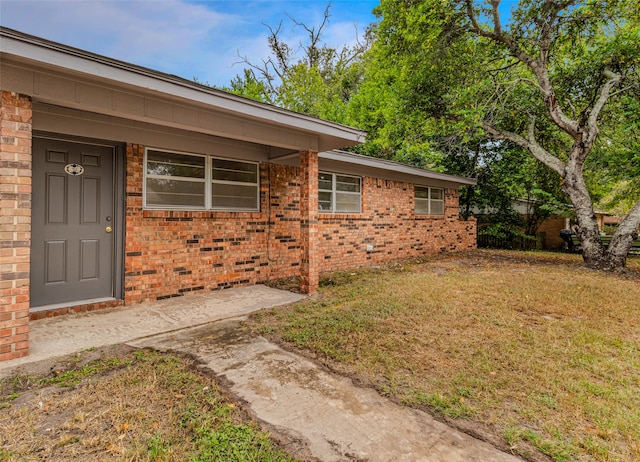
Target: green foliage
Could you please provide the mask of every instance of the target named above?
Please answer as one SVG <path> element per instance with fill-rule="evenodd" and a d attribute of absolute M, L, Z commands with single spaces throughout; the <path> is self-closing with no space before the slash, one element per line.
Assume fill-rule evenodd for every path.
<path fill-rule="evenodd" d="M 328 6 L 322 24 L 312 27 L 290 20 L 308 33 L 300 48 L 282 41 L 279 28 L 270 29 L 269 46 L 272 53 L 257 66 L 245 60 L 246 69 L 230 83 L 230 92 L 332 121 L 360 127 L 368 132 L 366 144 L 351 149 L 358 153 L 393 160 L 423 168 L 477 178 L 479 184 L 461 192 L 462 215 L 469 216 L 473 210 L 490 207 L 504 209 L 516 199 L 531 199 L 536 206 L 524 227 L 527 234 L 533 234 L 541 221 L 551 213 L 567 213 L 561 206 L 570 201 L 561 190 L 561 176 L 532 158 L 528 151 L 508 141 L 492 139 L 483 129 L 485 124 L 526 137 L 533 118 L 535 142 L 564 162 L 576 140 L 553 123 L 532 69 L 514 57 L 514 51 L 505 43 L 474 33 L 465 0 L 383 0 L 375 11 L 380 21 L 369 28 L 362 43 L 354 47 L 331 48 L 322 43 L 323 29 L 330 17 Z M 588 117 L 609 69 L 625 77 L 614 93 L 599 116 L 600 133 L 582 170 L 594 203 L 623 216 L 640 197 L 640 73 L 640 15 L 636 0 L 597 1 L 569 1 L 564 8 L 548 0 L 523 0 L 514 5 L 500 26 L 517 44 L 517 48 L 535 59 L 542 59 L 539 43 L 544 21 L 550 24 L 557 13 L 547 65 L 556 103 L 568 117 L 580 121 Z M 469 1 L 482 29 L 493 29 L 491 1 Z"/>
<path fill-rule="evenodd" d="M 465 404 L 465 397 L 463 393 L 458 396 L 447 396 L 437 393 L 432 393 L 416 392 L 411 396 L 404 399 L 403 404 L 410 406 L 426 406 L 436 413 L 451 418 L 472 418 L 476 412 L 472 408 Z"/>
<path fill-rule="evenodd" d="M 273 97 L 267 85 L 262 81 L 260 81 L 250 69 L 244 69 L 242 76 L 238 75 L 231 81 L 230 86 L 223 89 L 237 95 L 249 98 L 261 102 L 273 104 Z"/>
<path fill-rule="evenodd" d="M 129 360 L 123 361 L 117 358 L 106 358 L 92 361 L 76 369 L 64 370 L 53 370 L 50 376 L 43 378 L 38 381 L 38 385 L 55 385 L 63 387 L 69 387 L 77 385 L 84 379 L 104 372 L 105 371 L 127 366 L 132 363 Z"/>
<path fill-rule="evenodd" d="M 268 40 L 270 55 L 262 60 L 262 64 L 254 64 L 243 57 L 243 61 L 246 66 L 242 74 L 235 77 L 229 86 L 223 89 L 242 96 L 339 123 L 347 123 L 347 108 L 353 94 L 357 91 L 364 72 L 362 57 L 369 44 L 369 35 L 365 36 L 363 42 L 351 47 L 346 45 L 341 48 L 334 48 L 322 43 L 324 31 L 330 17 L 330 4 L 325 9 L 323 21 L 317 26 L 310 26 L 289 18 L 295 27 L 305 29 L 307 39 L 300 46 L 288 44 L 282 39 L 280 31 L 282 23 L 275 29 L 268 26 L 270 33 Z M 302 53 L 296 53 L 295 49 L 301 49 Z"/>
<path fill-rule="evenodd" d="M 231 460 L 240 462 L 261 461 L 289 461 L 293 460 L 285 455 L 282 451 L 274 447 L 267 433 L 261 431 L 253 425 L 238 425 L 226 420 L 216 428 L 203 428 L 199 430 L 196 442 L 198 449 L 198 454 L 190 459 L 193 462 L 201 462 L 217 460 Z"/>
<path fill-rule="evenodd" d="M 161 435 L 154 434 L 147 442 L 147 456 L 150 461 L 161 461 L 166 459 L 170 452 L 171 444 L 170 442 L 164 440 Z"/>

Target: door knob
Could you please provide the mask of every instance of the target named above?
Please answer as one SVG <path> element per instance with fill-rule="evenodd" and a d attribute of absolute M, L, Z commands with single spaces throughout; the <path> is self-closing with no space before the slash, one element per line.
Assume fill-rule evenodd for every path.
<path fill-rule="evenodd" d="M 113 231 L 112 227 L 108 226 L 105 229 L 105 230 L 107 233 L 111 233 Z"/>

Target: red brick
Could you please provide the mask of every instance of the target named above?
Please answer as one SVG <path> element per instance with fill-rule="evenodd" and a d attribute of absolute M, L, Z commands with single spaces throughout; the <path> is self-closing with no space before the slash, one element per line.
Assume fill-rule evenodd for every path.
<path fill-rule="evenodd" d="M 11 162 L 2 164 L 6 167 L 0 168 L 0 182 L 3 192 L 9 193 L 6 199 L 0 201 L 1 228 L 0 233 L 0 248 L 4 247 L 3 243 L 7 243 L 11 251 L 2 250 L 2 265 L 0 269 L 0 321 L 2 322 L 0 360 L 5 360 L 26 355 L 28 348 L 28 318 L 29 314 L 28 293 L 29 282 L 28 277 L 29 266 L 30 228 L 31 203 L 27 194 L 31 192 L 31 101 L 29 97 L 2 90 L 1 95 L 0 128 L 0 160 Z"/>
<path fill-rule="evenodd" d="M 14 335 L 14 329 L 0 329 L 0 338 Z"/>
<path fill-rule="evenodd" d="M 14 332 L 13 335 L 7 336 L 0 336 L 0 345 L 16 345 L 21 344 L 24 342 L 28 342 L 28 334 L 24 334 L 16 335 Z M 17 347 L 17 345 L 15 349 L 19 349 Z"/>
<path fill-rule="evenodd" d="M 318 214 L 317 189 L 318 155 L 312 151 L 301 153 L 300 167 L 269 164 L 260 164 L 260 212 L 236 212 L 142 210 L 143 168 L 144 146 L 129 144 L 126 149 L 125 298 L 126 304 L 240 285 L 252 284 L 275 278 L 300 276 L 302 290 L 309 292 L 316 290 L 320 272 L 374 264 L 396 258 L 467 249 L 475 247 L 475 221 L 462 222 L 458 220 L 458 198 L 456 189 L 445 189 L 445 215 L 436 217 L 414 216 L 413 211 L 413 184 L 364 177 L 362 181 L 362 214 Z M 7 163 L 12 171 L 11 176 L 1 178 L 0 190 L 8 193 L 5 206 L 0 212 L 3 233 L 25 244 L 6 251 L 2 249 L 3 264 L 13 269 L 11 274 L 0 274 L 0 316 L 10 323 L 30 318 L 34 320 L 69 313 L 78 313 L 114 306 L 110 303 L 86 305 L 28 314 L 29 278 L 30 202 L 13 195 L 31 193 L 31 114 L 29 98 L 2 91 L 3 116 L 1 134 L 6 143 L 0 149 L 0 159 L 25 164 L 18 166 Z M 11 350 L 1 354 L 13 354 L 28 341 L 18 336 L 28 334 L 28 325 L 21 324 L 13 327 L 16 340 Z M 373 245 L 373 252 L 366 252 L 367 244 Z"/>

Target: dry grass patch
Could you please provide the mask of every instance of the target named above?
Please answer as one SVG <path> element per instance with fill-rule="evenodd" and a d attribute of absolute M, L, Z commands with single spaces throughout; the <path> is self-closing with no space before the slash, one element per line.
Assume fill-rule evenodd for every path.
<path fill-rule="evenodd" d="M 83 355 L 71 357 L 63 367 L 57 366 L 47 375 L 19 375 L 0 381 L 0 461 L 74 460 L 89 461 L 169 461 L 174 460 L 207 461 L 213 460 L 272 461 L 292 460 L 255 424 L 249 421 L 212 380 L 195 370 L 195 364 L 189 359 L 146 350 L 133 352 L 109 353 L 88 362 L 83 361 Z"/>
<path fill-rule="evenodd" d="M 562 254 L 479 251 L 423 261 L 402 262 L 379 270 L 336 274 L 326 277 L 320 296 L 283 309 L 261 312 L 254 320 L 260 331 L 313 353 L 337 370 L 363 377 L 385 393 L 409 406 L 426 407 L 448 419 L 457 420 L 465 428 L 489 429 L 515 452 L 535 458 L 532 447 L 556 460 L 640 461 L 640 274 L 637 260 L 630 260 L 630 272 L 623 275 L 606 275 L 583 268 L 577 255 Z"/>

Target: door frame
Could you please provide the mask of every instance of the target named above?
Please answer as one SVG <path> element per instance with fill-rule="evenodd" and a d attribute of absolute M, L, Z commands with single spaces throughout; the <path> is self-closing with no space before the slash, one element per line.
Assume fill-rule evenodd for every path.
<path fill-rule="evenodd" d="M 112 295 L 114 300 L 124 300 L 124 262 L 126 218 L 125 212 L 126 198 L 125 188 L 126 182 L 126 143 L 113 141 L 34 130 L 32 136 L 32 146 L 35 138 L 68 142 L 72 143 L 97 145 L 110 147 L 114 148 L 113 171 L 113 182 L 112 186 L 114 211 L 114 242 L 112 260 Z M 30 313 L 64 307 L 80 305 L 83 299 L 76 302 L 67 302 L 62 304 L 48 305 L 30 308 Z"/>

